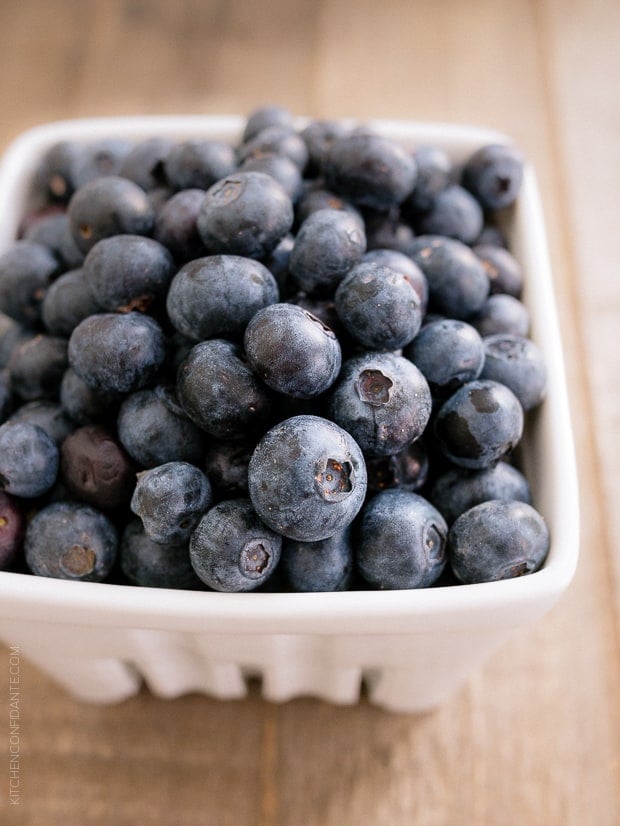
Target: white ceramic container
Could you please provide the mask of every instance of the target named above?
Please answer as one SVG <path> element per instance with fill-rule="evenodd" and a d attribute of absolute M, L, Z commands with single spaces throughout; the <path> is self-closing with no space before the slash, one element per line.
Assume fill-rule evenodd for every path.
<path fill-rule="evenodd" d="M 541 206 L 534 171 L 527 166 L 523 187 L 509 229 L 511 248 L 524 267 L 526 283 L 524 298 L 532 317 L 532 336 L 544 353 L 549 372 L 548 398 L 529 420 L 522 451 L 524 469 L 532 486 L 535 504 L 549 524 L 553 544 L 543 569 L 525 577 L 491 583 L 416 590 L 312 594 L 270 593 L 227 594 L 143 588 L 113 584 L 72 582 L 0 571 L 0 637 L 8 646 L 18 645 L 24 655 L 80 700 L 104 703 L 118 702 L 137 693 L 144 682 L 156 696 L 171 698 L 196 690 L 221 699 L 241 698 L 246 694 L 248 677 L 260 678 L 265 699 L 280 702 L 306 694 L 339 704 L 356 703 L 365 684 L 369 701 L 391 711 L 412 712 L 434 708 L 459 686 L 468 673 L 508 639 L 516 629 L 536 622 L 551 608 L 570 583 L 577 563 L 579 531 L 577 477 L 562 354 Z M 94 119 L 52 123 L 31 129 L 16 139 L 6 152 L 0 168 L 0 252 L 14 240 L 20 217 L 27 207 L 32 173 L 46 148 L 62 139 L 88 141 L 110 135 L 138 139 L 159 135 L 181 138 L 201 136 L 237 140 L 244 122 L 238 117 L 165 116 Z M 406 146 L 433 144 L 445 148 L 457 164 L 485 142 L 510 142 L 506 136 L 488 130 L 454 125 L 377 121 L 373 127 Z"/>

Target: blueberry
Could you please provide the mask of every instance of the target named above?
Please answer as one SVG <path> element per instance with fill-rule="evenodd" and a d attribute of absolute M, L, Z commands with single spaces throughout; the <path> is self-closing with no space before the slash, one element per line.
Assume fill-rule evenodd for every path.
<path fill-rule="evenodd" d="M 456 319 L 466 320 L 480 309 L 488 296 L 490 287 L 488 277 L 480 260 L 469 247 L 458 240 L 431 235 L 417 237 L 410 250 L 413 259 L 423 271 L 427 279 L 429 291 L 429 309 Z"/>
<path fill-rule="evenodd" d="M 84 382 L 70 367 L 62 377 L 60 388 L 60 400 L 63 408 L 72 420 L 78 425 L 86 425 L 114 418 L 120 397 L 119 393 L 106 390 L 95 390 Z"/>
<path fill-rule="evenodd" d="M 425 378 L 415 365 L 403 357 L 390 353 L 368 353 L 345 361 L 339 380 L 328 402 L 328 415 L 355 439 L 364 453 L 370 456 L 381 456 L 396 453 L 404 449 L 422 434 L 429 420 L 431 409 L 431 394 Z"/>
<path fill-rule="evenodd" d="M 485 362 L 481 377 L 503 383 L 515 394 L 525 412 L 539 405 L 546 395 L 547 383 L 547 373 L 544 359 L 540 350 L 534 342 L 524 337 L 507 334 L 497 334 L 484 338 Z"/>
<path fill-rule="evenodd" d="M 387 490 L 374 495 L 362 509 L 357 525 L 356 566 L 364 579 L 373 586 L 383 589 L 402 589 L 427 587 L 433 585 L 442 573 L 447 561 L 446 546 L 448 528 L 441 514 L 425 499 L 417 494 L 398 490 Z"/>
<path fill-rule="evenodd" d="M 174 190 L 184 190 L 194 188 L 205 190 L 217 181 L 234 172 L 236 165 L 236 158 L 234 148 L 225 142 L 205 139 L 201 140 L 194 139 L 181 142 L 171 148 L 164 160 L 165 179 Z"/>
<path fill-rule="evenodd" d="M 271 398 L 266 388 L 260 383 L 251 369 L 243 359 L 243 352 L 240 347 L 231 342 L 221 339 L 215 339 L 195 345 L 179 368 L 177 382 L 177 393 L 179 401 L 189 417 L 199 427 L 219 439 L 235 439 L 244 438 L 265 426 L 271 414 Z"/>
<path fill-rule="evenodd" d="M 154 379 L 165 358 L 165 344 L 162 330 L 154 319 L 136 312 L 120 315 L 107 313 L 90 316 L 76 327 L 69 341 L 69 363 L 77 375 L 90 387 L 98 391 L 131 392 L 142 388 Z"/>
<path fill-rule="evenodd" d="M 67 203 L 74 191 L 74 184 L 71 173 L 74 158 L 81 152 L 82 147 L 68 139 L 53 144 L 46 150 L 36 168 L 34 175 L 34 186 L 51 201 L 57 203 Z"/>
<path fill-rule="evenodd" d="M 165 165 L 168 155 L 174 146 L 174 142 L 167 138 L 161 137 L 146 138 L 134 145 L 124 158 L 119 171 L 119 175 L 138 185 L 142 189 L 146 191 L 151 190 L 166 183 Z"/>
<path fill-rule="evenodd" d="M 27 565 L 35 575 L 72 580 L 101 582 L 109 576 L 116 558 L 118 546 L 118 537 L 114 526 L 106 516 L 90 506 L 78 503 L 58 502 L 46 506 L 35 515 L 29 524 L 24 538 L 24 548 Z"/>
<path fill-rule="evenodd" d="M 72 269 L 81 267 L 84 257 L 83 253 L 78 248 L 72 235 L 68 216 L 65 212 L 45 215 L 33 222 L 23 234 L 23 239 L 41 244 L 46 247 L 55 255 L 63 269 Z"/>
<path fill-rule="evenodd" d="M 42 495 L 51 488 L 56 479 L 59 461 L 58 448 L 48 434 L 41 428 L 34 424 L 18 422 L 5 422 L 0 428 L 0 491 L 24 498 L 35 498 Z"/>
<path fill-rule="evenodd" d="M 309 157 L 306 175 L 311 177 L 321 174 L 325 165 L 326 158 L 333 143 L 346 134 L 346 130 L 341 122 L 333 120 L 314 120 L 301 130 L 300 134 L 306 145 Z"/>
<path fill-rule="evenodd" d="M 489 278 L 491 294 L 500 293 L 506 293 L 518 299 L 521 297 L 523 286 L 523 274 L 521 265 L 509 251 L 495 244 L 478 242 L 472 249 L 481 261 Z"/>
<path fill-rule="evenodd" d="M 264 265 L 255 260 L 234 255 L 216 255 L 193 260 L 180 269 L 173 279 L 167 297 L 167 309 L 170 320 L 177 330 L 188 338 L 198 342 L 206 339 L 222 337 L 237 338 L 242 336 L 249 321 L 258 311 L 278 300 L 278 288 L 274 277 Z"/>
<path fill-rule="evenodd" d="M 448 395 L 464 383 L 478 378 L 484 365 L 484 348 L 482 339 L 474 327 L 465 322 L 454 319 L 444 319 L 425 324 L 413 340 L 404 350 L 403 354 L 417 366 L 428 381 L 432 394 L 438 397 Z"/>
<path fill-rule="evenodd" d="M 481 469 L 490 466 L 517 445 L 522 436 L 524 417 L 523 410 L 517 398 L 509 388 L 495 381 L 479 379 L 465 384 L 444 402 L 438 412 L 434 426 L 439 448 L 447 458 L 460 467 L 472 469 Z"/>
<path fill-rule="evenodd" d="M 463 187 L 456 185 L 449 185 L 440 191 L 433 200 L 430 206 L 418 219 L 415 224 L 417 231 L 423 234 L 435 234 L 457 239 L 466 244 L 471 244 L 477 240 L 483 227 L 483 212 L 477 200 Z"/>
<path fill-rule="evenodd" d="M 357 218 L 343 211 L 331 209 L 323 209 L 312 213 L 303 223 L 295 239 L 289 262 L 289 270 L 298 288 L 310 293 L 321 290 L 329 291 L 336 287 L 353 266 L 361 260 L 366 248 L 366 241 L 363 227 Z"/>
<path fill-rule="evenodd" d="M 112 509 L 129 503 L 135 486 L 136 474 L 134 466 L 118 441 L 111 432 L 101 425 L 89 425 L 77 429 L 65 439 L 60 450 L 60 467 L 61 477 L 70 493 L 82 501 L 101 509 Z"/>
<path fill-rule="evenodd" d="M 14 350 L 22 344 L 35 337 L 36 333 L 31 329 L 20 324 L 0 311 L 0 369 L 6 368 Z"/>
<path fill-rule="evenodd" d="M 246 172 L 252 171 L 259 172 L 269 175 L 281 185 L 293 204 L 300 198 L 303 192 L 303 180 L 299 166 L 287 156 L 271 154 L 247 158 L 242 164 L 239 171 Z"/>
<path fill-rule="evenodd" d="M 440 192 L 447 187 L 450 181 L 452 171 L 450 158 L 445 151 L 438 147 L 430 146 L 418 146 L 414 154 L 417 168 L 416 186 L 404 206 L 407 210 L 417 213 L 430 209 L 435 199 Z"/>
<path fill-rule="evenodd" d="M 334 296 L 336 310 L 341 322 L 349 334 L 368 349 L 377 350 L 393 350 L 403 347 L 412 340 L 420 328 L 422 320 L 421 304 L 416 290 L 407 274 L 380 264 L 362 263 L 353 267 L 339 285 Z"/>
<path fill-rule="evenodd" d="M 38 335 L 22 344 L 14 350 L 8 364 L 12 391 L 24 401 L 30 401 L 43 398 L 57 398 L 59 385 L 63 375 L 68 366 L 67 347 L 67 339 L 42 335 Z"/>
<path fill-rule="evenodd" d="M 491 294 L 477 313 L 470 318 L 470 322 L 480 333 L 484 337 L 496 334 L 503 333 L 521 336 L 527 336 L 530 328 L 530 317 L 528 309 L 519 299 L 507 294 Z"/>
<path fill-rule="evenodd" d="M 72 156 L 70 164 L 71 179 L 75 190 L 97 177 L 120 174 L 120 170 L 124 159 L 132 147 L 131 143 L 123 139 L 113 138 L 104 138 L 83 146 Z"/>
<path fill-rule="evenodd" d="M 404 449 L 394 454 L 376 457 L 370 457 L 366 459 L 368 479 L 368 490 L 373 493 L 392 488 L 413 492 L 420 490 L 426 483 L 429 472 L 429 461 L 427 449 L 417 440 Z"/>
<path fill-rule="evenodd" d="M 467 161 L 462 171 L 462 183 L 479 201 L 484 208 L 494 210 L 504 208 L 515 202 L 521 187 L 523 176 L 524 159 L 520 151 L 513 147 L 491 144 L 478 149 Z"/>
<path fill-rule="evenodd" d="M 367 133 L 350 133 L 334 141 L 329 150 L 325 165 L 325 174 L 327 186 L 357 205 L 370 207 L 377 210 L 385 210 L 404 201 L 413 191 L 416 178 L 416 164 L 410 154 L 397 144 L 379 135 Z"/>
<path fill-rule="evenodd" d="M 205 453 L 204 468 L 207 475 L 217 493 L 226 498 L 240 495 L 247 496 L 248 488 L 248 465 L 256 443 L 249 441 L 229 441 L 217 440 L 208 445 Z"/>
<path fill-rule="evenodd" d="M 21 240 L 13 243 L 0 257 L 0 311 L 22 324 L 32 326 L 39 322 L 41 305 L 46 291 L 59 269 L 58 261 L 53 252 L 46 247 L 33 241 Z"/>
<path fill-rule="evenodd" d="M 294 592 L 330 592 L 346 590 L 351 585 L 353 566 L 353 553 L 351 537 L 351 530 L 350 526 L 326 539 L 315 542 L 307 542 L 285 539 L 283 543 L 280 565 L 288 585 Z"/>
<path fill-rule="evenodd" d="M 201 519 L 190 540 L 190 559 L 196 573 L 205 584 L 218 591 L 237 592 L 254 590 L 268 580 L 276 568 L 281 554 L 282 538 L 263 523 L 256 514 L 250 501 L 245 498 L 223 500 L 210 509 Z"/>
<path fill-rule="evenodd" d="M 491 499 L 518 500 L 531 504 L 531 493 L 528 481 L 518 469 L 503 460 L 490 467 L 482 470 L 467 470 L 460 468 L 451 468 L 438 477 L 430 492 L 430 499 L 450 525 L 462 513 L 476 505 Z"/>
<path fill-rule="evenodd" d="M 333 331 L 322 323 L 319 319 L 300 307 L 291 304 L 277 303 L 265 308 L 256 313 L 246 328 L 244 340 L 245 351 L 249 362 L 257 374 L 268 386 L 277 391 L 297 398 L 310 398 L 323 392 L 336 380 L 341 364 L 341 352 L 339 343 Z"/>
<path fill-rule="evenodd" d="M 91 248 L 84 261 L 83 273 L 95 303 L 104 311 L 125 313 L 134 310 L 145 312 L 156 302 L 165 296 L 175 271 L 174 263 L 170 252 L 156 240 L 136 235 L 124 234 L 102 239 Z"/>
<path fill-rule="evenodd" d="M 155 542 L 147 536 L 139 519 L 135 519 L 128 522 L 122 534 L 119 550 L 120 569 L 130 583 L 137 586 L 182 589 L 200 589 L 202 585 L 191 564 L 189 554 L 189 544 L 179 545 L 167 545 Z"/>
<path fill-rule="evenodd" d="M 98 312 L 100 308 L 92 296 L 81 268 L 66 272 L 54 281 L 46 291 L 41 310 L 42 320 L 47 330 L 51 335 L 69 337 L 77 325 L 89 316 Z"/>
<path fill-rule="evenodd" d="M 68 416 L 62 405 L 56 402 L 47 400 L 35 400 L 22 405 L 11 414 L 9 421 L 33 424 L 44 430 L 59 447 L 68 435 L 75 430 L 76 425 Z"/>
<path fill-rule="evenodd" d="M 387 248 L 375 248 L 366 252 L 362 259 L 362 263 L 371 263 L 384 265 L 405 274 L 418 295 L 422 314 L 425 314 L 428 301 L 428 286 L 425 275 L 420 268 L 408 255 L 395 249 Z"/>
<path fill-rule="evenodd" d="M 494 581 L 525 575 L 537 570 L 541 567 L 547 555 L 550 541 L 548 528 L 542 516 L 530 505 L 522 501 L 490 500 L 475 506 L 461 514 L 451 526 L 448 542 L 448 550 L 451 567 L 459 581 L 467 584 Z"/>
<path fill-rule="evenodd" d="M 205 434 L 194 425 L 178 402 L 173 387 L 158 386 L 153 389 L 141 390 L 125 398 L 119 410 L 117 426 L 119 439 L 125 449 L 138 464 L 145 468 L 150 468 L 175 460 L 199 464 L 203 453 L 206 439 Z"/>
<path fill-rule="evenodd" d="M 272 125 L 261 130 L 239 147 L 238 154 L 239 159 L 242 164 L 248 160 L 273 155 L 287 158 L 294 162 L 301 172 L 308 162 L 308 150 L 304 141 L 298 133 L 290 127 L 278 125 Z"/>
<path fill-rule="evenodd" d="M 249 141 L 264 129 L 275 126 L 291 129 L 294 123 L 292 114 L 288 109 L 282 106 L 273 104 L 269 104 L 257 108 L 251 112 L 247 118 L 242 137 L 243 142 Z"/>
<path fill-rule="evenodd" d="M 197 220 L 198 231 L 208 250 L 213 253 L 233 254 L 259 259 L 269 254 L 292 227 L 294 215 L 292 202 L 280 184 L 270 176 L 260 172 L 238 172 L 223 179 L 212 186 L 207 192 Z"/>
<path fill-rule="evenodd" d="M 274 427 L 258 442 L 250 461 L 248 476 L 250 497 L 258 515 L 269 527 L 289 538 L 305 541 L 316 541 L 327 538 L 351 523 L 362 505 L 366 490 L 366 471 L 363 456 L 358 445 L 348 433 L 331 421 L 313 415 L 300 415 L 285 420 Z"/>
<path fill-rule="evenodd" d="M 197 223 L 197 218 L 203 203 L 205 191 L 201 189 L 192 188 L 177 192 L 169 198 L 165 202 L 157 212 L 155 221 L 154 238 L 169 249 L 177 262 L 184 262 L 206 255 L 206 248 L 198 232 Z"/>
<path fill-rule="evenodd" d="M 0 491 L 0 571 L 11 570 L 15 563 L 21 549 L 25 525 L 25 519 L 21 509 L 16 499 Z"/>
<path fill-rule="evenodd" d="M 101 239 L 120 234 L 151 235 L 154 223 L 154 211 L 144 190 L 136 184 L 126 178 L 115 176 L 108 176 L 95 179 L 81 187 L 74 194 L 69 204 L 68 212 L 72 234 L 79 249 L 85 254 Z"/>
<path fill-rule="evenodd" d="M 364 221 L 362 216 L 358 209 L 338 195 L 325 189 L 321 186 L 314 185 L 307 188 L 295 205 L 295 211 L 296 223 L 300 226 L 315 212 L 325 209 L 329 209 L 344 212 L 356 218 L 360 224 L 361 229 L 364 230 Z"/>
<path fill-rule="evenodd" d="M 367 243 L 367 250 L 382 249 L 391 249 L 407 255 L 415 237 L 414 233 L 410 225 L 401 220 L 397 208 L 386 212 L 376 212 L 366 209 L 364 215 Z"/>
<path fill-rule="evenodd" d="M 200 469 L 186 462 L 172 461 L 138 474 L 136 487 L 131 502 L 131 510 L 142 520 L 146 534 L 154 541 L 164 544 L 186 544 L 203 513 L 209 508 L 212 497 L 211 485 L 208 479 Z"/>

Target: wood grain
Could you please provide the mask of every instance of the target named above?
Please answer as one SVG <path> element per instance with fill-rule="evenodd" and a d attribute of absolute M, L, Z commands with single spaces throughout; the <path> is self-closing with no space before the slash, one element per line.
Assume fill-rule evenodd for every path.
<path fill-rule="evenodd" d="M 146 112 L 247 112 L 259 102 L 276 101 L 306 115 L 413 118 L 485 124 L 512 134 L 535 164 L 542 188 L 564 341 L 580 473 L 583 552 L 576 580 L 558 606 L 537 627 L 521 632 L 440 709 L 422 717 L 388 715 L 366 704 L 341 709 L 308 699 L 267 706 L 255 689 L 246 701 L 223 703 L 197 696 L 162 702 L 145 692 L 117 707 L 77 705 L 27 663 L 22 664 L 22 804 L 9 809 L 0 765 L 0 810 L 4 822 L 39 824 L 192 824 L 279 826 L 388 826 L 522 826 L 615 826 L 620 813 L 620 549 L 612 540 L 618 534 L 620 383 L 616 356 L 620 307 L 618 208 L 620 113 L 620 8 L 614 0 L 488 0 L 313 2 L 306 0 L 239 1 L 91 0 L 4 0 L 0 5 L 0 146 L 34 123 L 66 117 Z M 0 652 L 0 683 L 5 686 L 7 652 Z"/>

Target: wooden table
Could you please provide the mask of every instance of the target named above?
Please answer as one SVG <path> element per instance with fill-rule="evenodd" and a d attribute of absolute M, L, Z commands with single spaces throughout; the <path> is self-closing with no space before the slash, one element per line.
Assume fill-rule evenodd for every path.
<path fill-rule="evenodd" d="M 483 124 L 511 133 L 536 165 L 543 193 L 567 362 L 580 474 L 582 519 L 581 560 L 575 584 L 539 626 L 514 638 L 442 708 L 423 717 L 389 715 L 366 704 L 342 709 L 309 699 L 268 706 L 254 691 L 247 700 L 225 704 L 195 695 L 166 703 L 145 693 L 114 708 L 78 705 L 32 667 L 22 663 L 21 805 L 0 804 L 2 821 L 47 826 L 82 824 L 195 824 L 277 826 L 401 826 L 522 826 L 611 826 L 620 822 L 620 677 L 619 660 L 620 556 L 612 537 L 620 535 L 620 373 L 617 368 L 620 315 L 620 148 L 620 4 L 611 0 L 545 0 L 341 1 L 159 0 L 1 0 L 0 9 L 0 146 L 35 123 L 66 117 L 132 113 L 247 113 L 258 103 L 275 100 L 305 115 L 409 118 Z M 6 801 L 7 749 L 3 744 L 0 777 L 2 799 Z M 8 682 L 8 651 L 0 655 L 0 683 Z M 7 689 L 2 688 L 3 724 L 8 726 Z"/>

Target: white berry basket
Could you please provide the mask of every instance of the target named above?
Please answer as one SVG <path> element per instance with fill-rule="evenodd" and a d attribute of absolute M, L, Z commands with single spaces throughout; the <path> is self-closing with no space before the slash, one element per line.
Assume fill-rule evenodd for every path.
<path fill-rule="evenodd" d="M 169 699 L 194 691 L 225 700 L 245 697 L 248 678 L 260 678 L 264 699 L 281 702 L 298 696 L 313 696 L 338 704 L 355 704 L 364 685 L 370 702 L 392 711 L 413 712 L 432 708 L 447 698 L 478 665 L 520 628 L 541 618 L 568 587 L 577 565 L 579 535 L 577 478 L 562 351 L 542 213 L 534 171 L 527 166 L 520 196 L 508 228 L 511 248 L 525 270 L 524 300 L 531 313 L 532 337 L 543 351 L 549 373 L 548 397 L 540 409 L 529 415 L 521 453 L 525 472 L 532 486 L 534 505 L 544 516 L 551 532 L 551 548 L 543 569 L 527 576 L 491 583 L 395 591 L 356 591 L 340 593 L 222 593 L 148 588 L 106 583 L 75 582 L 0 571 L 0 637 L 8 647 L 18 645 L 21 653 L 81 701 L 116 703 L 137 693 L 144 682 L 155 695 Z M 53 123 L 31 129 L 16 139 L 6 152 L 0 167 L 0 253 L 15 239 L 19 222 L 27 207 L 33 170 L 47 148 L 59 140 L 89 141 L 112 136 L 140 139 L 158 135 L 184 138 L 201 136 L 238 141 L 244 121 L 237 117 L 167 116 L 93 119 Z M 506 136 L 484 129 L 456 125 L 375 121 L 374 128 L 406 146 L 438 145 L 458 163 L 483 144 L 511 142 Z"/>

